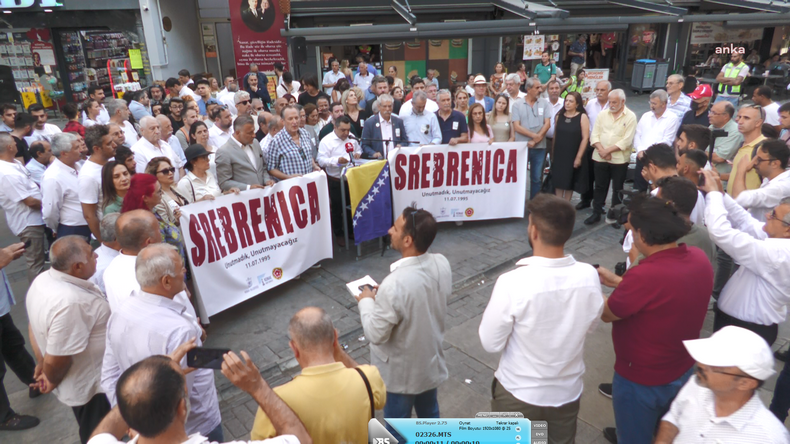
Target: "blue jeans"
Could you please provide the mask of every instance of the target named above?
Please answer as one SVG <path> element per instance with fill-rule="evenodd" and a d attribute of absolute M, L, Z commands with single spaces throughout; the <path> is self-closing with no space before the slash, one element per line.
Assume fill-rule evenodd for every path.
<path fill-rule="evenodd" d="M 736 109 L 736 112 L 739 104 L 739 96 L 728 96 L 718 95 L 715 101 L 714 100 L 714 104 L 723 101 L 727 101 L 731 103 Z"/>
<path fill-rule="evenodd" d="M 399 394 L 387 392 L 387 396 L 383 414 L 385 419 L 390 418 L 396 419 L 405 418 L 411 418 L 413 408 L 416 412 L 418 418 L 440 418 L 439 407 L 437 397 L 437 389 L 432 389 L 416 395 L 404 394 Z M 405 439 L 399 434 L 387 423 L 386 428 L 400 443 L 405 442 Z"/>
<path fill-rule="evenodd" d="M 542 184 L 542 177 L 543 167 L 546 156 L 546 148 L 532 148 L 528 150 L 528 159 L 530 171 L 530 200 L 540 191 Z"/>
<path fill-rule="evenodd" d="M 678 379 L 666 385 L 654 386 L 648 386 L 629 381 L 615 372 L 612 393 L 613 407 L 617 429 L 618 444 L 639 444 L 652 442 L 654 432 L 661 418 L 668 410 L 676 395 L 693 373 L 693 366 Z"/>
<path fill-rule="evenodd" d="M 216 442 L 220 443 L 224 442 L 224 434 L 221 422 L 217 427 L 210 432 L 206 437 L 210 443 Z"/>
<path fill-rule="evenodd" d="M 777 380 L 772 401 L 771 400 L 770 409 L 771 411 L 783 424 L 788 415 L 788 410 L 790 410 L 790 364 L 786 363 Z"/>

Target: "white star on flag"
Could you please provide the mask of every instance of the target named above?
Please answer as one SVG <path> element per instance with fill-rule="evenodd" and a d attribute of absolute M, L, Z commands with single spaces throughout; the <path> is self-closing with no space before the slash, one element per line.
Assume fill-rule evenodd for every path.
<path fill-rule="evenodd" d="M 353 222 L 353 227 L 356 227 L 357 225 L 357 219 L 355 218 Z"/>
<path fill-rule="evenodd" d="M 365 210 L 368 208 L 368 204 L 363 202 L 363 203 L 360 204 L 360 209 L 364 211 Z"/>
<path fill-rule="evenodd" d="M 379 187 L 374 187 L 372 190 L 373 195 L 378 194 L 379 192 Z"/>
<path fill-rule="evenodd" d="M 367 203 L 370 203 L 374 200 L 374 196 L 372 195 L 368 195 L 366 201 L 367 199 Z"/>
<path fill-rule="evenodd" d="M 378 186 L 384 186 L 385 184 L 385 180 L 382 178 L 378 180 Z"/>
<path fill-rule="evenodd" d="M 389 176 L 389 171 L 385 169 L 382 174 L 382 175 L 384 178 L 388 178 Z"/>

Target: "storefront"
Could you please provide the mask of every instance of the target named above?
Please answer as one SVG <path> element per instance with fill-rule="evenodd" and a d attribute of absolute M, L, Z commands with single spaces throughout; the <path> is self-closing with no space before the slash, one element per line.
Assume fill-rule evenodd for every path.
<path fill-rule="evenodd" d="M 692 24 L 686 63 L 687 71 L 691 73 L 697 71 L 702 67 L 720 67 L 729 61 L 729 51 L 723 51 L 723 47 L 743 48 L 743 59 L 745 60 L 751 56 L 756 58 L 748 61 L 753 65 L 757 65 L 764 59 L 760 55 L 762 48 L 765 31 L 763 27 L 734 28 L 730 27 L 725 27 L 723 22 L 696 22 Z"/>

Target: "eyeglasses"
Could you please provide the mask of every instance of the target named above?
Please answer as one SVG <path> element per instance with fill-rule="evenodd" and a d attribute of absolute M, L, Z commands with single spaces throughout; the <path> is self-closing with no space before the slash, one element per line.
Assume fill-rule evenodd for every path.
<path fill-rule="evenodd" d="M 786 222 L 782 219 L 779 218 L 776 214 L 776 210 L 775 208 L 772 212 L 768 213 L 766 213 L 766 216 L 767 220 L 775 220 L 779 221 L 782 225 L 786 226 L 790 226 L 790 223 Z"/>
<path fill-rule="evenodd" d="M 157 173 L 164 174 L 174 173 L 176 170 L 175 166 L 170 168 L 166 168 L 158 171 Z"/>
<path fill-rule="evenodd" d="M 775 158 L 771 158 L 765 159 L 758 156 L 756 156 L 755 159 L 756 159 L 755 161 L 757 165 L 761 164 L 763 162 L 769 162 L 777 160 L 779 160 Z"/>
<path fill-rule="evenodd" d="M 712 367 L 708 367 L 708 370 L 713 373 L 721 374 L 726 375 L 737 377 L 746 378 L 757 380 L 759 381 L 758 379 L 750 375 L 742 374 L 738 374 L 721 371 L 714 370 Z M 695 370 L 695 371 L 698 375 L 702 375 L 703 371 L 701 367 L 697 366 Z"/>
<path fill-rule="evenodd" d="M 243 100 L 245 101 L 241 101 L 236 104 L 239 105 L 237 104 L 242 104 L 245 105 L 250 104 L 250 100 Z"/>

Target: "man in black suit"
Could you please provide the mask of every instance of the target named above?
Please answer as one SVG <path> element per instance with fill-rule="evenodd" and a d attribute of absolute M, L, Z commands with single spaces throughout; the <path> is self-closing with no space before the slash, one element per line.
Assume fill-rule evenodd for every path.
<path fill-rule="evenodd" d="M 248 0 L 247 5 L 242 2 L 241 6 L 242 10 L 241 14 L 243 22 L 252 30 L 258 32 L 265 32 L 273 25 L 276 14 L 273 3 L 269 0 Z"/>
<path fill-rule="evenodd" d="M 363 150 L 363 156 L 367 158 L 374 159 L 386 158 L 388 154 L 392 149 L 408 144 L 406 130 L 402 120 L 397 117 L 392 115 L 392 111 L 394 99 L 388 94 L 381 94 L 378 98 L 378 113 L 369 118 L 365 123 L 363 129 L 361 145 Z M 383 142 L 380 140 L 386 140 L 390 142 Z"/>

